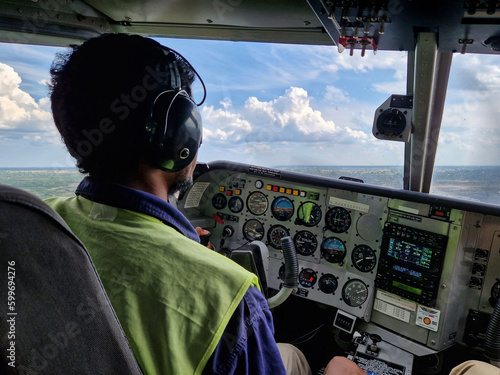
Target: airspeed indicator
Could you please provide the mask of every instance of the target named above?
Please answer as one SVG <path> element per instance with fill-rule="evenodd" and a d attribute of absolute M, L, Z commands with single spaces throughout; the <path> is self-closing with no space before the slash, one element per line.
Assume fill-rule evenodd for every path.
<path fill-rule="evenodd" d="M 320 207 L 314 202 L 309 201 L 301 204 L 297 211 L 297 220 L 296 224 L 303 225 L 308 227 L 312 227 L 318 225 L 322 218 L 322 212 Z"/>

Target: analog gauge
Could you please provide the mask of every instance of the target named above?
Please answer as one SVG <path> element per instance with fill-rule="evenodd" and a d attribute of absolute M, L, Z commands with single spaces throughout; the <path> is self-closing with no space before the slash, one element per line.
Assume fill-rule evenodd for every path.
<path fill-rule="evenodd" d="M 249 211 L 254 215 L 261 215 L 265 213 L 268 207 L 268 201 L 266 196 L 263 192 L 255 191 L 248 196 L 247 201 L 247 206 Z"/>
<path fill-rule="evenodd" d="M 316 250 L 318 243 L 317 239 L 315 235 L 309 231 L 299 231 L 294 237 L 294 241 L 297 253 L 306 256 L 312 255 Z"/>
<path fill-rule="evenodd" d="M 255 186 L 257 189 L 261 189 L 263 186 L 264 185 L 262 180 L 256 180 L 255 182 Z"/>
<path fill-rule="evenodd" d="M 236 213 L 238 213 L 242 211 L 243 207 L 243 200 L 239 197 L 233 196 L 235 197 L 230 198 L 228 204 L 228 206 L 231 212 Z"/>
<path fill-rule="evenodd" d="M 342 298 L 346 304 L 352 307 L 356 307 L 360 306 L 367 300 L 368 296 L 368 288 L 366 284 L 362 281 L 358 279 L 353 279 L 348 281 L 347 281 L 343 287 L 342 292 Z"/>
<path fill-rule="evenodd" d="M 301 270 L 298 277 L 300 285 L 304 287 L 309 288 L 313 286 L 316 282 L 317 277 L 317 273 L 312 269 L 310 268 L 306 268 Z"/>
<path fill-rule="evenodd" d="M 337 263 L 341 262 L 344 258 L 346 254 L 346 249 L 345 245 L 343 241 L 335 237 L 330 237 L 323 240 L 321 247 L 321 254 L 325 260 L 331 263 Z"/>
<path fill-rule="evenodd" d="M 214 208 L 220 210 L 225 208 L 227 203 L 227 199 L 225 195 L 221 193 L 218 193 L 214 195 L 212 199 L 212 204 Z"/>
<path fill-rule="evenodd" d="M 294 213 L 294 206 L 292 202 L 289 198 L 285 197 L 278 197 L 272 202 L 271 209 L 273 215 L 277 220 L 282 221 L 290 220 Z"/>
<path fill-rule="evenodd" d="M 376 122 L 376 127 L 377 131 L 374 134 L 383 136 L 389 138 L 394 138 L 398 137 L 398 136 L 402 138 L 402 134 L 406 127 L 407 122 L 404 113 L 399 110 L 395 108 L 388 108 L 379 115 Z"/>
<path fill-rule="evenodd" d="M 288 229 L 283 226 L 278 224 L 271 227 L 267 233 L 267 237 L 269 245 L 276 249 L 280 249 L 281 245 L 280 240 L 284 237 L 289 236 L 289 232 Z"/>
<path fill-rule="evenodd" d="M 360 245 L 356 246 L 352 252 L 352 261 L 355 268 L 362 272 L 367 272 L 371 271 L 375 268 L 376 264 L 376 258 L 375 251 L 370 247 L 366 245 Z"/>
<path fill-rule="evenodd" d="M 336 233 L 340 233 L 344 232 L 348 230 L 351 224 L 351 217 L 349 213 L 345 208 L 339 207 L 333 207 L 328 210 L 325 217 L 326 227 L 330 230 Z"/>
<path fill-rule="evenodd" d="M 320 290 L 325 293 L 328 294 L 333 294 L 336 290 L 338 286 L 338 282 L 336 277 L 334 275 L 330 274 L 325 274 L 320 277 L 318 285 Z"/>
<path fill-rule="evenodd" d="M 251 220 L 246 221 L 243 226 L 243 234 L 245 238 L 249 241 L 261 241 L 264 236 L 264 229 L 263 224 L 259 221 L 255 219 L 251 219 Z"/>
<path fill-rule="evenodd" d="M 299 207 L 297 211 L 297 224 L 302 225 L 309 227 L 312 227 L 318 224 L 321 220 L 322 216 L 322 212 L 320 207 L 316 203 L 312 202 L 303 202 Z"/>

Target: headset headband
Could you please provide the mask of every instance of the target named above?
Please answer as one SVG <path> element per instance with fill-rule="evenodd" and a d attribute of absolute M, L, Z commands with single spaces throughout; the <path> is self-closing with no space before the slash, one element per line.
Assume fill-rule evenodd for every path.
<path fill-rule="evenodd" d="M 195 102 L 197 106 L 201 106 L 205 102 L 207 93 L 206 92 L 206 87 L 201 77 L 196 70 L 186 58 L 178 52 L 170 48 L 160 45 L 161 48 L 166 57 L 171 53 L 175 56 L 176 60 L 180 59 L 186 64 L 187 64 L 194 73 L 198 78 L 203 88 L 204 93 L 202 100 L 198 103 Z M 170 62 L 169 65 L 169 69 L 171 73 L 171 85 L 172 89 L 181 89 L 182 85 L 180 78 L 180 76 L 177 65 L 174 59 L 173 69 Z M 173 74 L 179 79 L 178 87 L 173 85 L 172 79 Z"/>

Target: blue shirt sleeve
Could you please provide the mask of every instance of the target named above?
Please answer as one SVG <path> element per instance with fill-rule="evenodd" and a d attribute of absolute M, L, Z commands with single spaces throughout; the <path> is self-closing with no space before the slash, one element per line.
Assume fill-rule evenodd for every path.
<path fill-rule="evenodd" d="M 265 299 L 258 287 L 250 287 L 244 296 L 230 320 L 215 350 L 204 369 L 203 374 L 222 374 L 226 375 L 239 374 L 264 375 L 287 375 L 274 338 L 274 330 L 272 316 Z"/>

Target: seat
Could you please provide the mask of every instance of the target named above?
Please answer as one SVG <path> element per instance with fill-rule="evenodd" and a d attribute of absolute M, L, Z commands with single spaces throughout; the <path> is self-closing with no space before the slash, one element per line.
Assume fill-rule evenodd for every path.
<path fill-rule="evenodd" d="M 86 249 L 55 211 L 37 197 L 16 188 L 0 185 L 0 310 L 2 314 L 0 321 L 0 374 L 142 374 Z"/>

